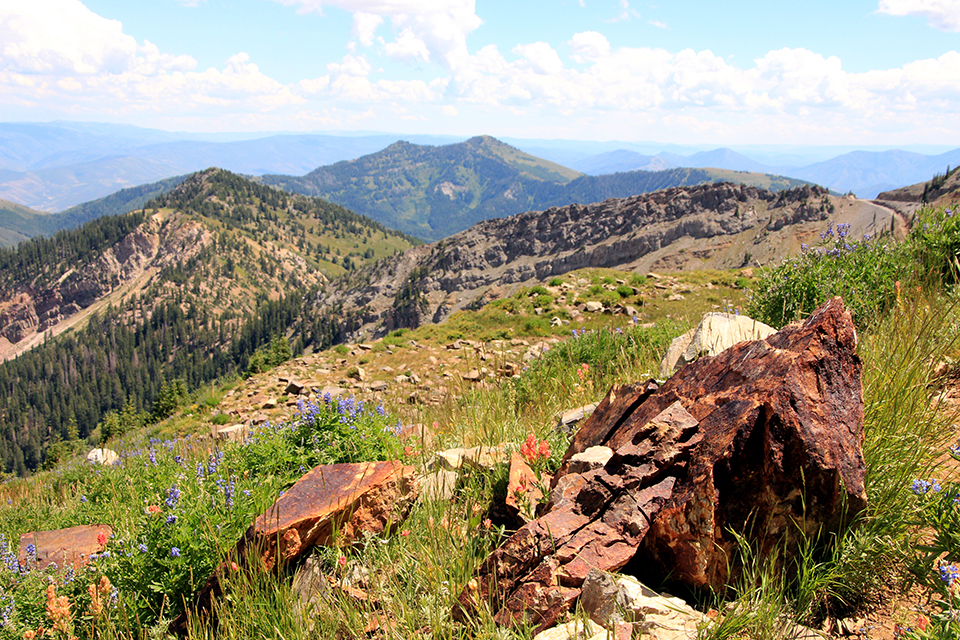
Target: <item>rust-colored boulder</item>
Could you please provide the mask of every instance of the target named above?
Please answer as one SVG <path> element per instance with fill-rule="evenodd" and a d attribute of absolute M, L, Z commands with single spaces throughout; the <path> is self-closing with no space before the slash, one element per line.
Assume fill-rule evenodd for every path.
<path fill-rule="evenodd" d="M 478 576 L 459 597 L 458 615 L 471 611 L 481 601 L 491 602 L 498 622 L 508 625 L 525 617 L 539 629 L 548 628 L 575 600 L 590 568 L 614 572 L 633 560 L 651 572 L 694 588 L 724 589 L 736 567 L 735 539 L 730 530 L 743 534 L 764 554 L 780 548 L 792 553 L 800 536 L 835 531 L 866 506 L 862 441 L 863 409 L 860 360 L 856 353 L 856 331 L 839 298 L 834 298 L 812 314 L 805 323 L 792 325 L 763 340 L 740 343 L 721 353 L 686 365 L 659 389 L 652 383 L 614 387 L 576 435 L 553 482 L 550 499 L 541 517 L 525 525 L 481 566 Z M 567 462 L 576 454 L 601 444 L 615 451 L 604 467 L 573 474 Z"/>
<path fill-rule="evenodd" d="M 236 562 L 242 567 L 257 561 L 267 570 L 275 569 L 296 560 L 315 545 L 351 546 L 364 532 L 378 533 L 403 521 L 416 495 L 415 468 L 396 461 L 321 465 L 311 470 L 277 500 L 267 511 L 256 518 L 236 547 Z M 210 611 L 212 598 L 221 596 L 220 575 L 229 568 L 225 565 L 218 568 L 196 596 L 195 605 L 198 613 Z M 171 623 L 170 631 L 183 634 L 186 630 L 186 613 Z"/>
<path fill-rule="evenodd" d="M 19 562 L 22 567 L 27 567 L 29 555 L 30 569 L 43 569 L 52 563 L 61 568 L 67 566 L 79 567 L 88 564 L 90 554 L 98 553 L 103 549 L 112 533 L 112 528 L 104 524 L 97 525 L 83 525 L 63 529 L 25 533 L 20 536 Z M 28 553 L 29 546 L 33 544 L 33 553 Z"/>
<path fill-rule="evenodd" d="M 381 532 L 404 516 L 415 495 L 415 468 L 397 461 L 322 465 L 307 473 L 263 514 L 258 517 L 245 535 L 243 542 L 247 549 L 256 548 L 265 569 L 272 569 L 280 557 L 280 562 L 292 560 L 314 545 L 350 545 L 364 532 Z"/>

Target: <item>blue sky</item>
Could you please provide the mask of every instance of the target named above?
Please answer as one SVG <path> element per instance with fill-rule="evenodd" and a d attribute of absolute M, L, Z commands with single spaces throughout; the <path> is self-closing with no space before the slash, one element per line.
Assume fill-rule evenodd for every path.
<path fill-rule="evenodd" d="M 729 144 L 960 145 L 960 0 L 729 1 L 527 0 L 523 2 L 451 0 L 0 0 L 0 121 L 79 120 L 122 123 L 178 131 L 374 131 L 551 138 Z"/>

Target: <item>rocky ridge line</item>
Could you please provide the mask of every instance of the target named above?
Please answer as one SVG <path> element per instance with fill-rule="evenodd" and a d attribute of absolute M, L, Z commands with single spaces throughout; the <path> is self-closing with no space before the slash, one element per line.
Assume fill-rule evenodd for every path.
<path fill-rule="evenodd" d="M 638 271 L 725 268 L 771 263 L 798 251 L 802 242 L 811 243 L 829 222 L 851 222 L 853 235 L 888 228 L 892 211 L 867 202 L 831 196 L 824 188 L 807 186 L 777 193 L 754 187 L 724 183 L 676 188 L 588 205 L 576 204 L 485 221 L 437 243 L 414 248 L 338 280 L 322 290 L 315 302 L 317 309 L 339 319 L 349 318 L 350 330 L 345 332 L 351 341 L 379 337 L 394 329 L 441 322 L 454 312 L 505 296 L 521 286 L 587 267 L 619 268 Z"/>

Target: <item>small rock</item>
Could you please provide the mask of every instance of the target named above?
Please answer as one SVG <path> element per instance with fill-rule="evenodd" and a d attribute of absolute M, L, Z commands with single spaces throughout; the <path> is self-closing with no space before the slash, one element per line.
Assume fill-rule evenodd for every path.
<path fill-rule="evenodd" d="M 764 339 L 776 332 L 774 328 L 746 316 L 728 313 L 712 312 L 704 315 L 697 327 L 673 340 L 661 362 L 660 375 L 665 378 L 671 376 L 674 370 L 703 356 L 715 356 L 738 342 Z"/>
<path fill-rule="evenodd" d="M 266 410 L 275 409 L 277 406 L 276 400 L 270 399 L 262 403 L 260 409 Z"/>
<path fill-rule="evenodd" d="M 244 441 L 246 434 L 246 427 L 242 424 L 236 424 L 230 426 L 217 429 L 216 434 L 216 438 L 220 440 L 237 442 L 241 443 Z"/>
<path fill-rule="evenodd" d="M 566 433 L 572 432 L 573 428 L 578 424 L 586 417 L 592 414 L 597 407 L 597 403 L 587 405 L 564 412 L 558 419 L 557 427 L 562 431 Z"/>
<path fill-rule="evenodd" d="M 296 381 L 290 380 L 286 386 L 284 393 L 291 395 L 300 395 L 304 390 L 304 385 Z"/>
<path fill-rule="evenodd" d="M 597 301 L 587 301 L 584 306 L 583 311 L 590 313 L 594 313 L 603 312 L 604 308 L 603 304 Z"/>
<path fill-rule="evenodd" d="M 103 448 L 94 448 L 86 455 L 87 462 L 104 465 L 112 465 L 119 460 L 118 454 L 114 450 Z"/>
<path fill-rule="evenodd" d="M 366 378 L 366 374 L 365 370 L 361 367 L 357 366 L 349 369 L 346 374 L 348 378 L 359 381 L 364 381 Z"/>
<path fill-rule="evenodd" d="M 446 469 L 439 469 L 431 473 L 417 479 L 418 490 L 419 494 L 425 499 L 437 501 L 448 501 L 452 499 L 454 495 L 454 490 L 459 475 L 454 471 Z"/>
<path fill-rule="evenodd" d="M 381 381 L 375 381 L 370 384 L 370 390 L 376 392 L 381 392 L 386 391 L 388 387 L 388 383 L 385 381 L 379 380 Z"/>
<path fill-rule="evenodd" d="M 590 620 L 585 623 L 580 620 L 574 620 L 564 624 L 543 631 L 534 636 L 534 640 L 590 640 L 606 638 L 606 631 L 600 626 Z"/>
<path fill-rule="evenodd" d="M 467 381 L 474 382 L 480 381 L 482 378 L 481 372 L 477 369 L 472 369 L 467 372 L 461 375 L 462 379 Z"/>
<path fill-rule="evenodd" d="M 319 390 L 319 395 L 325 398 L 328 394 L 331 399 L 338 397 L 343 394 L 346 390 L 340 387 L 336 386 L 324 386 Z"/>
<path fill-rule="evenodd" d="M 433 468 L 444 468 L 455 471 L 467 465 L 477 468 L 492 469 L 498 464 L 506 461 L 509 454 L 504 444 L 496 447 L 480 446 L 469 448 L 455 448 L 435 453 L 433 462 L 428 467 Z"/>

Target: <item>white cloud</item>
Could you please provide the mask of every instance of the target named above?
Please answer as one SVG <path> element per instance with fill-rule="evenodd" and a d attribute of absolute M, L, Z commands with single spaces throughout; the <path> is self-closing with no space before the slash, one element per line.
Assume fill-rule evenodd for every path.
<path fill-rule="evenodd" d="M 382 16 L 375 14 L 363 12 L 357 12 L 353 14 L 353 27 L 354 33 L 361 44 L 365 46 L 369 46 L 373 44 L 375 31 L 383 22 Z"/>
<path fill-rule="evenodd" d="M 551 75 L 560 74 L 563 70 L 563 63 L 557 53 L 548 43 L 542 42 L 537 42 L 527 45 L 518 45 L 512 51 L 516 54 L 522 57 L 523 61 L 520 64 L 538 74 L 543 75 Z"/>
<path fill-rule="evenodd" d="M 401 60 L 427 60 L 439 63 L 449 69 L 457 68 L 468 56 L 466 41 L 467 35 L 481 25 L 481 21 L 475 12 L 475 0 L 277 0 L 285 5 L 298 7 L 298 11 L 313 12 L 322 12 L 324 7 L 335 7 L 355 14 L 360 13 L 370 16 L 388 17 L 398 39 L 385 47 L 386 54 Z M 370 32 L 359 31 L 355 17 L 354 28 L 359 33 L 365 34 Z"/>
<path fill-rule="evenodd" d="M 212 68 L 197 72 L 197 63 L 191 56 L 166 54 L 148 40 L 139 45 L 134 38 L 124 33 L 120 22 L 103 18 L 93 13 L 77 0 L 34 0 L 28 3 L 0 0 L 0 105 L 61 104 L 68 115 L 94 115 L 152 111 L 184 112 L 210 106 L 236 111 L 245 110 L 262 111 L 302 103 L 303 99 L 275 80 L 263 74 L 245 52 L 229 57 L 222 69 Z"/>
<path fill-rule="evenodd" d="M 660 29 L 668 30 L 669 26 L 665 23 L 655 20 L 648 20 L 648 24 L 649 24 Z"/>
<path fill-rule="evenodd" d="M 122 25 L 119 21 L 105 19 L 91 12 L 78 0 L 32 0 L 28 2 L 5 0 L 0 5 L 0 63 L 7 69 L 23 73 L 64 73 L 93 74 L 102 70 L 120 72 L 137 53 L 137 43 L 133 38 L 122 33 Z"/>
<path fill-rule="evenodd" d="M 412 29 L 408 28 L 404 28 L 394 42 L 384 43 L 384 52 L 390 57 L 399 60 L 414 62 L 419 60 L 425 62 L 430 62 L 430 53 L 425 42 L 416 35 Z"/>
<path fill-rule="evenodd" d="M 572 57 L 576 63 L 583 63 L 608 56 L 610 52 L 610 45 L 606 37 L 600 33 L 595 31 L 584 32 L 576 33 L 569 42 L 573 54 Z"/>
<path fill-rule="evenodd" d="M 890 15 L 899 16 L 917 15 L 926 17 L 930 25 L 935 28 L 946 31 L 960 32 L 960 0 L 879 0 L 878 12 Z"/>
<path fill-rule="evenodd" d="M 629 20 L 632 18 L 640 18 L 641 16 L 638 12 L 630 7 L 629 0 L 619 0 L 620 12 L 615 18 L 608 20 L 608 22 L 620 22 Z"/>

